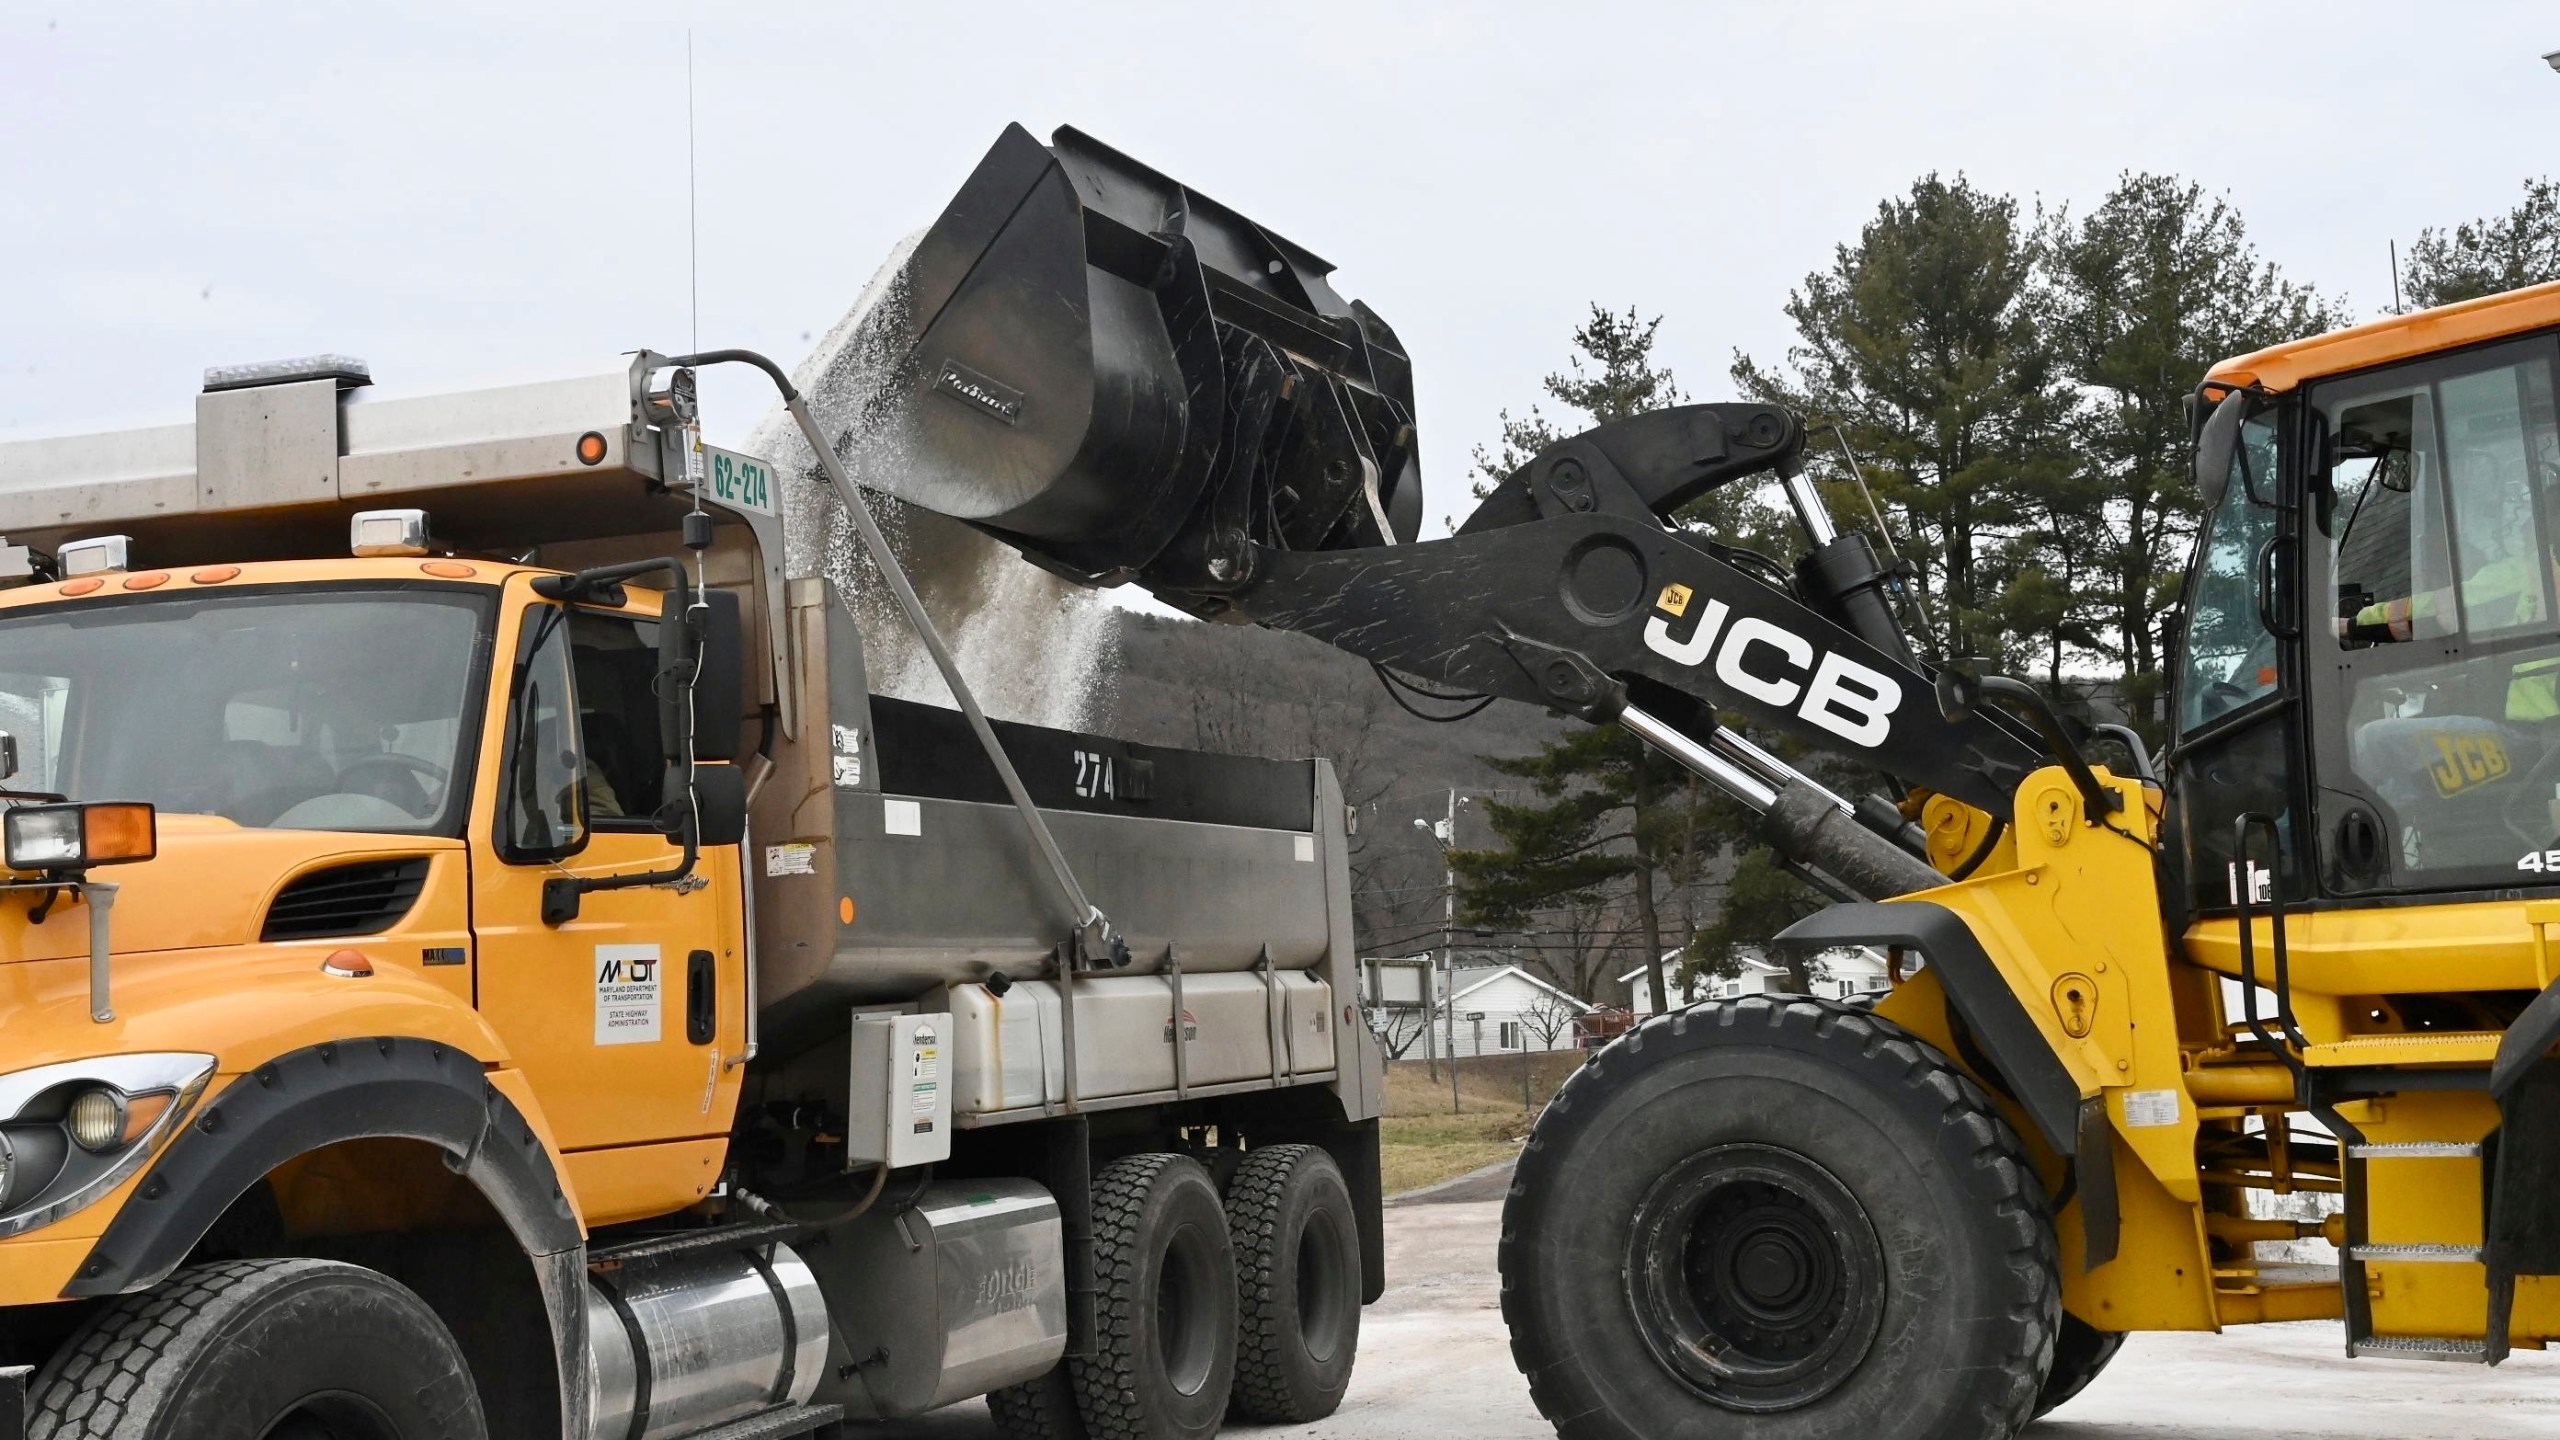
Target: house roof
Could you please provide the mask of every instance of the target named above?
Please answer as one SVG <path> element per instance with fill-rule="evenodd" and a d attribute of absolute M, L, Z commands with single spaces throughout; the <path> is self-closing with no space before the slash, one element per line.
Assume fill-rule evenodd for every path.
<path fill-rule="evenodd" d="M 1588 1013 L 1597 1008 L 1516 966 L 1502 966 L 1475 982 L 1457 989 L 1448 998 L 1448 1004 L 1453 1006 L 1466 996 L 1509 975 L 1514 976 L 1572 1006 L 1579 1012 Z"/>
<path fill-rule="evenodd" d="M 1746 951 L 1738 951 L 1735 957 L 1744 967 L 1764 973 L 1779 973 L 1783 971 L 1783 966 L 1756 956 Z M 1646 976 L 1646 969 L 1640 967 L 1618 977 L 1620 983 L 1627 983 Z M 1675 963 L 1680 951 L 1669 951 L 1663 956 L 1663 963 L 1668 967 Z"/>

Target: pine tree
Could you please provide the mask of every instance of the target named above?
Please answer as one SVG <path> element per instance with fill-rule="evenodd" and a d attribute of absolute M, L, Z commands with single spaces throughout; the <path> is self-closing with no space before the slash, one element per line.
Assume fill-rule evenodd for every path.
<path fill-rule="evenodd" d="M 2041 334 L 2036 238 L 2010 199 L 1932 174 L 1883 202 L 1854 243 L 1838 246 L 1830 269 L 1810 273 L 1784 306 L 1798 333 L 1784 372 L 1737 354 L 1732 378 L 1753 397 L 1793 405 L 1816 424 L 1835 423 L 1862 460 L 1877 500 L 1897 521 L 1899 548 L 1918 563 L 1949 654 L 2000 654 L 2009 634 L 1988 609 L 1999 580 L 1995 549 L 2021 529 L 2020 485 L 2070 407 Z M 1817 448 L 1811 459 L 1828 466 L 1829 454 Z"/>
<path fill-rule="evenodd" d="M 2250 245 L 2238 210 L 2191 181 L 2129 172 L 2086 218 L 2052 217 L 2042 248 L 2052 287 L 2049 332 L 2061 370 L 2088 399 L 2071 426 L 2078 473 L 2061 466 L 2038 487 L 2049 508 L 2085 519 L 2055 537 L 2077 551 L 2074 583 L 2087 585 L 2095 621 L 2078 635 L 2083 647 L 2112 653 L 2122 676 L 2122 700 L 2136 720 L 2147 720 L 2165 687 L 2166 632 L 2197 520 L 2183 402 L 2213 362 L 2332 327 L 2343 317 L 2309 287 L 2288 281 Z"/>
<path fill-rule="evenodd" d="M 2402 286 L 2411 307 L 2426 308 L 2560 279 L 2560 184 L 2547 177 L 2525 181 L 2523 198 L 2507 214 L 2460 224 L 2447 233 L 2430 227 L 2414 242 L 2402 267 Z"/>

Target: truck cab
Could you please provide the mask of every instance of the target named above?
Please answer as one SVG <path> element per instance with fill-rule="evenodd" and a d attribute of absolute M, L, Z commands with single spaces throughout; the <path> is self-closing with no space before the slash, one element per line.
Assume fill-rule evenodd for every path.
<path fill-rule="evenodd" d="M 1340 1399 L 1362 1302 L 1379 1291 L 1375 1051 L 1353 1016 L 1344 812 L 1329 766 L 1156 750 L 1106 737 L 999 724 L 999 739 L 1126 942 L 1101 960 L 1083 952 L 960 716 L 869 693 L 860 634 L 829 575 L 785 573 L 782 480 L 765 461 L 702 443 L 687 368 L 645 352 L 560 378 L 448 393 L 393 395 L 345 357 L 210 372 L 192 423 L 0 444 L 0 821 L 0 1434 L 73 1435 L 119 1405 L 118 1434 L 185 1435 L 202 1415 L 259 1408 L 345 1435 L 776 1436 L 993 1393 L 1000 1425 L 1026 1435 L 1106 1391 L 1144 1434 L 1211 1434 L 1228 1408 L 1305 1419 Z M 1286 1261 L 1289 1353 L 1237 1354 L 1249 1278 Z M 425 1366 L 358 1367 L 306 1318 L 316 1296 Z M 159 1390 L 117 1396 L 99 1356 L 157 1334 Z M 284 1346 L 311 1375 L 261 1379 L 238 1360 L 241 1334 Z M 407 1387 L 342 1413 L 275 1388 Z M 1157 1336 L 1109 1322 L 1149 1290 Z"/>

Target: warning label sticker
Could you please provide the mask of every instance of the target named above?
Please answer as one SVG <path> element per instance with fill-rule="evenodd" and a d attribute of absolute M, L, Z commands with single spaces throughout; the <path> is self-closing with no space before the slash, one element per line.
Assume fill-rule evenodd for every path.
<path fill-rule="evenodd" d="M 660 949 L 656 944 L 618 944 L 596 946 L 594 1017 L 594 1044 L 603 1045 L 655 1042 L 661 1038 L 662 994 Z"/>
<path fill-rule="evenodd" d="M 768 878 L 785 876 L 814 874 L 816 845 L 807 843 L 789 843 L 769 846 L 765 850 L 765 874 Z"/>
<path fill-rule="evenodd" d="M 2124 1122 L 2130 1128 L 2174 1126 L 2180 1124 L 2181 1110 L 2178 1091 L 2169 1089 L 2127 1091 L 2124 1098 Z"/>
<path fill-rule="evenodd" d="M 863 768 L 861 736 L 859 727 L 831 726 L 833 746 L 831 769 L 834 786 L 844 789 L 859 789 L 863 782 Z"/>
<path fill-rule="evenodd" d="M 939 1058 L 938 1035 L 928 1026 L 918 1026 L 913 1033 L 914 1046 L 910 1088 L 912 1132 L 916 1134 L 930 1134 L 934 1132 L 939 1109 Z"/>

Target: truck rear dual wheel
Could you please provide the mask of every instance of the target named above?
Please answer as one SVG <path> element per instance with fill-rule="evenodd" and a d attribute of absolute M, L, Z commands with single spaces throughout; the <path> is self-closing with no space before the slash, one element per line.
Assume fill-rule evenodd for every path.
<path fill-rule="evenodd" d="M 1302 1423 L 1326 1417 L 1336 1411 L 1350 1382 L 1360 1323 L 1361 1261 L 1355 1212 L 1341 1170 L 1324 1150 L 1310 1145 L 1281 1145 L 1249 1150 L 1227 1188 L 1226 1210 L 1237 1263 L 1239 1297 L 1237 1370 L 1233 1407 L 1239 1418 L 1272 1423 Z"/>
<path fill-rule="evenodd" d="M 1099 1297 L 1094 1354 L 1067 1362 L 1085 1432 L 1096 1440 L 1204 1440 L 1215 1435 L 1228 1408 L 1237 1367 L 1237 1269 L 1218 1189 L 1198 1161 L 1173 1153 L 1147 1153 L 1115 1161 L 1096 1175 L 1092 1187 L 1093 1245 Z"/>
<path fill-rule="evenodd" d="M 1930 1045 L 1871 1012 L 1802 997 L 1751 997 L 1654 1019 L 1613 1045 L 1569 1080 L 1532 1131 L 1506 1205 L 1501 1246 L 1504 1316 L 1536 1402 L 1565 1440 L 1647 1440 L 1673 1434 L 1752 1440 L 2005 1440 L 2027 1422 L 2046 1381 L 2061 1317 L 2055 1244 L 2046 1198 L 2015 1135 L 1978 1088 Z"/>
<path fill-rule="evenodd" d="M 483 1440 L 487 1434 L 472 1377 L 445 1324 L 416 1295 L 377 1271 L 307 1258 L 223 1262 L 183 1269 L 151 1291 L 119 1299 L 88 1320 L 39 1375 L 31 1395 L 30 1440 Z"/>

